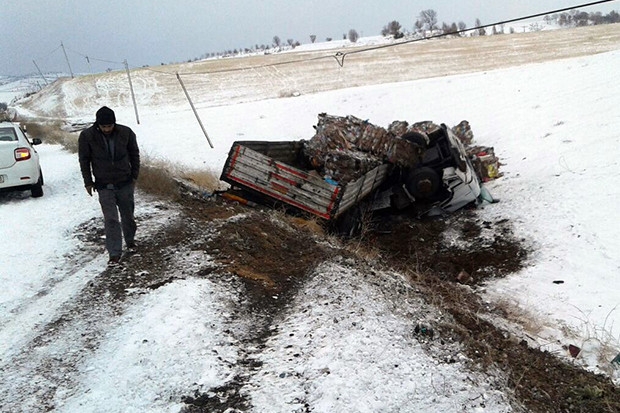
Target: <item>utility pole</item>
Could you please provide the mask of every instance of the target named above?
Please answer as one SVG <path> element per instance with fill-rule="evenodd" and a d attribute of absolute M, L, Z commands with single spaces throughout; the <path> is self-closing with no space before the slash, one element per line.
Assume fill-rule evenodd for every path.
<path fill-rule="evenodd" d="M 50 84 L 48 82 L 42 73 L 35 60 L 33 60 L 33 62 L 39 73 L 41 77 L 44 81 L 46 85 Z"/>
<path fill-rule="evenodd" d="M 136 117 L 137 124 L 140 124 L 135 96 L 129 70 L 127 60 L 125 59 L 123 63 L 124 63 L 126 71 L 128 78 L 130 89 Z"/>
<path fill-rule="evenodd" d="M 61 46 L 67 63 L 72 80 L 74 77 L 69 61 L 69 60 L 66 53 L 63 43 L 61 41 Z"/>
<path fill-rule="evenodd" d="M 189 102 L 195 116 L 211 148 L 213 148 L 213 145 L 200 118 L 190 97 L 180 76 L 178 72 L 177 71 L 176 76 Z"/>
<path fill-rule="evenodd" d="M 87 56 L 85 56 L 85 58 L 88 64 L 91 76 L 93 73 L 92 68 L 89 57 Z"/>
<path fill-rule="evenodd" d="M 91 76 L 93 77 L 93 82 L 95 89 L 97 98 L 98 96 L 99 98 L 99 94 L 95 77 L 93 76 L 93 72 L 89 57 L 87 56 L 85 56 L 87 62 L 89 66 Z"/>

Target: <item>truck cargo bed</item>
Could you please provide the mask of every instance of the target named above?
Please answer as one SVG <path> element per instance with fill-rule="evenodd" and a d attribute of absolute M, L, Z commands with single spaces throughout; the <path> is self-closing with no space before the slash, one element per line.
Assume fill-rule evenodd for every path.
<path fill-rule="evenodd" d="M 315 171 L 306 168 L 303 152 L 304 141 L 283 141 L 279 142 L 261 141 L 238 141 L 233 143 L 220 178 L 225 182 L 284 203 L 327 220 L 336 218 L 370 194 L 386 180 L 390 171 L 390 164 L 382 164 L 368 172 L 358 179 L 344 184 L 324 179 Z"/>

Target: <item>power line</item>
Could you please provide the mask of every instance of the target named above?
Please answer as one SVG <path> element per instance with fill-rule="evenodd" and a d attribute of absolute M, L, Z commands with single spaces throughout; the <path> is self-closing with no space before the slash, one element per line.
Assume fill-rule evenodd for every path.
<path fill-rule="evenodd" d="M 348 52 L 338 52 L 332 55 L 321 56 L 312 58 L 306 58 L 294 59 L 281 62 L 237 68 L 208 71 L 182 72 L 182 73 L 146 68 L 148 70 L 167 75 L 176 75 L 177 73 L 183 75 L 192 75 L 213 74 L 242 71 L 250 69 L 255 69 L 278 66 L 307 62 L 326 59 L 335 59 L 341 68 L 343 67 L 346 56 L 361 53 L 403 45 L 438 38 L 479 30 L 494 26 L 526 20 L 551 14 L 559 13 L 580 8 L 590 7 L 596 5 L 612 2 L 617 0 L 600 0 L 593 2 L 585 3 L 577 5 L 524 16 L 512 19 L 504 20 L 489 24 L 483 25 L 448 33 L 443 33 L 421 38 L 407 40 L 390 44 L 369 47 Z"/>
<path fill-rule="evenodd" d="M 334 56 L 341 67 L 344 65 L 344 60 L 347 55 L 366 52 L 369 51 L 402 45 L 437 38 L 483 29 L 490 27 L 521 21 L 543 16 L 591 6 L 611 2 L 617 0 L 602 0 L 594 2 L 588 3 L 549 11 L 497 22 L 479 26 L 472 28 L 460 30 L 454 32 L 437 34 L 432 36 L 404 41 L 398 43 L 385 45 L 376 46 L 344 53 L 338 53 Z M 339 61 L 338 57 L 342 57 Z"/>
<path fill-rule="evenodd" d="M 60 45 L 53 50 L 44 56 L 41 57 L 36 60 L 44 59 L 48 57 L 54 53 L 61 48 L 61 45 Z"/>
<path fill-rule="evenodd" d="M 149 67 L 144 69 L 158 73 L 173 76 L 177 74 L 188 75 L 218 74 L 223 73 L 243 71 L 250 69 L 256 69 L 281 66 L 327 59 L 335 59 L 340 67 L 344 66 L 346 56 L 361 53 L 403 45 L 438 38 L 484 29 L 489 27 L 521 21 L 552 14 L 559 13 L 580 8 L 588 7 L 616 1 L 617 0 L 601 0 L 558 9 L 557 9 L 493 23 L 460 30 L 448 33 L 441 33 L 426 37 L 406 40 L 389 44 L 368 47 L 346 52 L 338 52 L 332 55 L 327 55 L 310 58 L 304 58 L 294 59 L 273 63 L 268 63 L 260 65 L 227 69 L 185 72 L 172 72 L 164 70 L 159 70 Z M 66 50 L 79 55 L 86 59 L 89 64 L 91 60 L 115 65 L 124 66 L 125 62 L 121 62 L 91 57 L 83 53 L 66 48 Z M 63 47 L 62 44 L 42 58 L 47 58 L 58 50 Z"/>
<path fill-rule="evenodd" d="M 125 62 L 120 62 L 102 59 L 92 57 L 71 49 L 67 48 L 65 49 L 84 58 L 90 63 L 90 61 L 95 61 L 113 64 L 118 64 L 116 65 L 123 66 Z"/>

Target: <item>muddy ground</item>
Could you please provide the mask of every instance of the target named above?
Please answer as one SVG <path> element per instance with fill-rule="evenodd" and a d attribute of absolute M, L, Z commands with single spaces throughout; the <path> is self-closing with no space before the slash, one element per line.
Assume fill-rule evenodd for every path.
<path fill-rule="evenodd" d="M 528 253 L 524 240 L 515 239 L 510 221 L 485 222 L 479 219 L 475 210 L 465 210 L 446 218 L 422 220 L 403 214 L 365 217 L 363 231 L 359 236 L 349 239 L 336 238 L 321 222 L 265 207 L 250 208 L 218 197 L 204 198 L 187 194 L 176 204 L 160 204 L 159 215 L 172 217 L 149 237 L 142 239 L 137 254 L 127 257 L 122 268 L 108 269 L 95 278 L 69 308 L 15 359 L 13 367 L 31 364 L 34 350 L 62 336 L 75 337 L 76 346 L 85 350 L 96 349 L 105 333 L 103 320 L 106 316 L 123 313 L 128 295 L 144 293 L 173 281 L 166 273 L 178 277 L 230 277 L 243 287 L 245 306 L 251 310 L 253 334 L 244 338 L 246 348 L 259 348 L 272 335 L 271 322 L 283 309 L 283 305 L 293 297 L 317 265 L 338 255 L 366 270 L 392 268 L 403 274 L 427 302 L 452 315 L 431 328 L 436 334 L 420 331 L 419 340 L 431 354 L 447 338 L 461 343 L 470 359 L 472 369 L 493 372 L 501 371 L 507 379 L 506 393 L 514 395 L 514 411 L 535 412 L 620 412 L 620 392 L 607 378 L 584 371 L 546 352 L 531 347 L 522 337 L 499 328 L 488 321 L 503 315 L 502 310 L 482 301 L 476 291 L 488 278 L 505 276 L 527 265 Z M 242 390 L 252 372 L 260 367 L 260 362 L 249 353 L 237 362 L 238 376 L 223 387 L 202 390 L 188 389 L 183 412 L 200 412 L 251 411 L 251 401 L 246 399 Z M 62 358 L 48 357 L 37 361 L 41 367 L 36 373 L 48 383 L 57 383 L 51 387 L 41 386 L 41 382 L 29 381 L 20 385 L 25 394 L 30 394 L 42 411 L 53 410 L 56 386 L 72 386 L 72 376 L 63 373 L 74 370 L 80 361 L 79 355 L 69 354 Z M 85 223 L 77 231 L 85 256 L 101 249 L 102 228 L 98 220 Z M 197 269 L 178 272 L 178 256 L 202 251 L 214 258 Z M 76 330 L 75 320 L 92 327 L 84 331 Z M 239 214 L 247 214 L 247 219 L 227 219 Z M 247 317 L 248 312 L 240 312 L 232 317 Z"/>
<path fill-rule="evenodd" d="M 221 216 L 222 211 L 236 212 L 244 210 L 255 218 L 222 226 L 206 248 L 217 251 L 218 262 L 246 282 L 249 298 L 266 319 L 276 315 L 283 300 L 273 300 L 274 292 L 282 296 L 293 295 L 311 269 L 328 257 L 336 254 L 349 256 L 365 265 L 393 268 L 407 275 L 412 283 L 432 303 L 451 313 L 454 321 L 448 324 L 433 326 L 443 337 L 450 336 L 463 343 L 475 369 L 498 368 L 508 376 L 510 390 L 515 395 L 515 411 L 550 412 L 620 412 L 620 392 L 607 378 L 587 372 L 562 361 L 552 354 L 530 347 L 525 340 L 499 328 L 487 320 L 504 315 L 501 309 L 488 307 L 475 292 L 477 287 L 492 277 L 503 277 L 527 265 L 529 252 L 524 241 L 514 238 L 511 222 L 504 220 L 493 222 L 481 221 L 474 210 L 465 210 L 449 217 L 421 220 L 405 214 L 366 215 L 363 231 L 359 236 L 345 240 L 338 238 L 337 248 L 324 241 L 326 237 L 333 239 L 328 228 L 308 217 L 291 215 L 265 208 L 248 208 L 219 199 L 210 203 L 187 197 L 183 202 L 184 210 L 199 222 Z M 232 384 L 231 388 L 211 389 L 210 394 L 220 395 L 192 394 L 185 399 L 187 412 L 217 412 L 232 407 L 243 410 L 246 403 Z M 281 228 L 277 220 L 284 220 L 299 230 L 293 233 Z M 270 331 L 266 328 L 252 340 L 259 341 L 267 338 Z M 433 346 L 433 340 L 424 334 L 425 345 Z M 243 377 L 239 377 L 237 385 L 242 387 Z"/>

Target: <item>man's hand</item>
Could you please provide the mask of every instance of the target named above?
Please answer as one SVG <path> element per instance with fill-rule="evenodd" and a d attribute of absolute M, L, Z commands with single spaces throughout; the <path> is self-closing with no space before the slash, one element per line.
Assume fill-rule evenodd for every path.
<path fill-rule="evenodd" d="M 93 185 L 87 185 L 85 188 L 89 196 L 92 196 L 92 194 L 94 187 Z"/>

